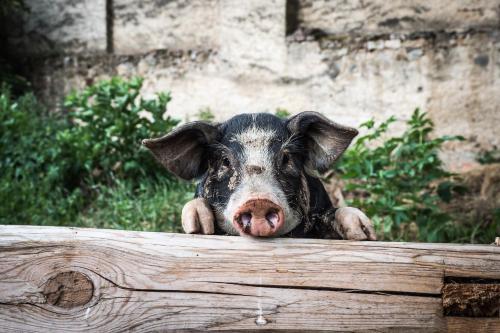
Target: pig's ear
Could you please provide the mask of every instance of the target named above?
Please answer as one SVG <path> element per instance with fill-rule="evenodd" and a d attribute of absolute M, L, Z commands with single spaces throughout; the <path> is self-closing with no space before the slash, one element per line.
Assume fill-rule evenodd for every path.
<path fill-rule="evenodd" d="M 305 141 L 305 147 L 307 155 L 305 166 L 307 171 L 312 174 L 324 172 L 328 170 L 335 160 L 337 160 L 358 133 L 356 129 L 340 125 L 330 120 L 319 113 L 310 111 L 306 111 L 298 114 L 288 120 L 287 127 L 292 134 L 301 136 Z"/>
<path fill-rule="evenodd" d="M 197 121 L 186 124 L 175 129 L 168 134 L 160 138 L 143 140 L 143 145 L 150 149 L 158 161 L 170 171 L 179 177 L 188 180 L 202 176 L 207 168 L 207 161 L 206 157 L 207 147 L 216 140 L 219 132 L 216 126 L 201 121 Z"/>

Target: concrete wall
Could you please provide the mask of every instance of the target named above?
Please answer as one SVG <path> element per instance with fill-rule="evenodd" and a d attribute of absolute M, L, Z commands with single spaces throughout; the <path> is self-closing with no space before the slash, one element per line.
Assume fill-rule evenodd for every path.
<path fill-rule="evenodd" d="M 378 0 L 364 1 L 260 0 L 246 1 L 228 0 L 190 1 L 186 0 L 108 1 L 108 8 L 97 0 L 76 1 L 56 0 L 61 16 L 76 17 L 67 21 L 51 19 L 55 6 L 40 6 L 40 1 L 28 0 L 35 10 L 25 24 L 26 31 L 36 31 L 57 46 L 49 50 L 42 48 L 31 50 L 30 72 L 40 94 L 56 109 L 61 97 L 69 90 L 112 75 L 143 76 L 145 80 L 144 93 L 149 94 L 162 90 L 172 90 L 173 100 L 169 106 L 169 113 L 183 119 L 195 119 L 198 110 L 209 107 L 220 121 L 239 112 L 274 112 L 276 108 L 284 108 L 293 113 L 305 110 L 317 110 L 342 123 L 355 126 L 372 117 L 381 121 L 394 114 L 401 120 L 393 130 L 400 133 L 404 122 L 416 107 L 428 112 L 437 125 L 436 135 L 459 134 L 466 137 L 467 142 L 449 145 L 443 155 L 451 169 L 460 170 L 474 167 L 477 151 L 500 146 L 500 58 L 500 0 L 428 1 L 388 1 Z M 81 27 L 90 25 L 101 32 L 103 18 L 105 33 L 93 34 Z M 87 8 L 84 13 L 74 8 Z M 30 40 L 28 32 L 23 39 Z"/>

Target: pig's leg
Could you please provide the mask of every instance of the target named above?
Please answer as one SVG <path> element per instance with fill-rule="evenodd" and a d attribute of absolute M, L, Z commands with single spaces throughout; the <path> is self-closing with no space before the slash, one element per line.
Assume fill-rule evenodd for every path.
<path fill-rule="evenodd" d="M 206 200 L 202 198 L 197 198 L 190 201 L 185 204 L 182 210 L 182 225 L 185 232 L 189 234 L 195 233 L 208 234 L 214 234 L 214 216 L 210 206 Z"/>
<path fill-rule="evenodd" d="M 335 216 L 334 229 L 343 239 L 350 240 L 376 240 L 376 235 L 371 220 L 359 209 L 352 207 L 344 207 L 336 209 Z"/>

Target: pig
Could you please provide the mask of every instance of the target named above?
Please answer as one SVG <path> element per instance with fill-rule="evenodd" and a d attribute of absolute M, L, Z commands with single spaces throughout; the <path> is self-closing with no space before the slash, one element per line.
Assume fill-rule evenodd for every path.
<path fill-rule="evenodd" d="M 306 110 L 286 120 L 267 113 L 241 114 L 219 124 L 196 121 L 182 125 L 163 137 L 143 140 L 143 144 L 168 171 L 185 180 L 198 180 L 195 198 L 187 203 L 182 210 L 182 226 L 186 233 L 238 235 L 256 237 L 294 237 L 360 240 L 376 240 L 376 235 L 370 219 L 358 209 L 352 207 L 334 208 L 319 176 L 330 168 L 358 133 L 356 129 L 337 124 L 319 113 Z"/>

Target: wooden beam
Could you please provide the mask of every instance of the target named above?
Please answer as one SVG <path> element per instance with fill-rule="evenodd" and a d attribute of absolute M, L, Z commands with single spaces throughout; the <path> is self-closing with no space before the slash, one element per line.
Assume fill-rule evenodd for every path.
<path fill-rule="evenodd" d="M 30 226 L 0 226 L 0 331 L 42 332 L 99 331 L 212 330 L 251 331 L 264 329 L 294 331 L 444 331 L 465 331 L 490 332 L 500 327 L 500 317 L 476 318 L 448 317 L 444 315 L 442 291 L 448 278 L 460 279 L 462 285 L 480 279 L 496 286 L 500 280 L 500 247 L 475 245 L 335 241 L 302 239 L 254 239 L 242 237 L 192 235 Z"/>

